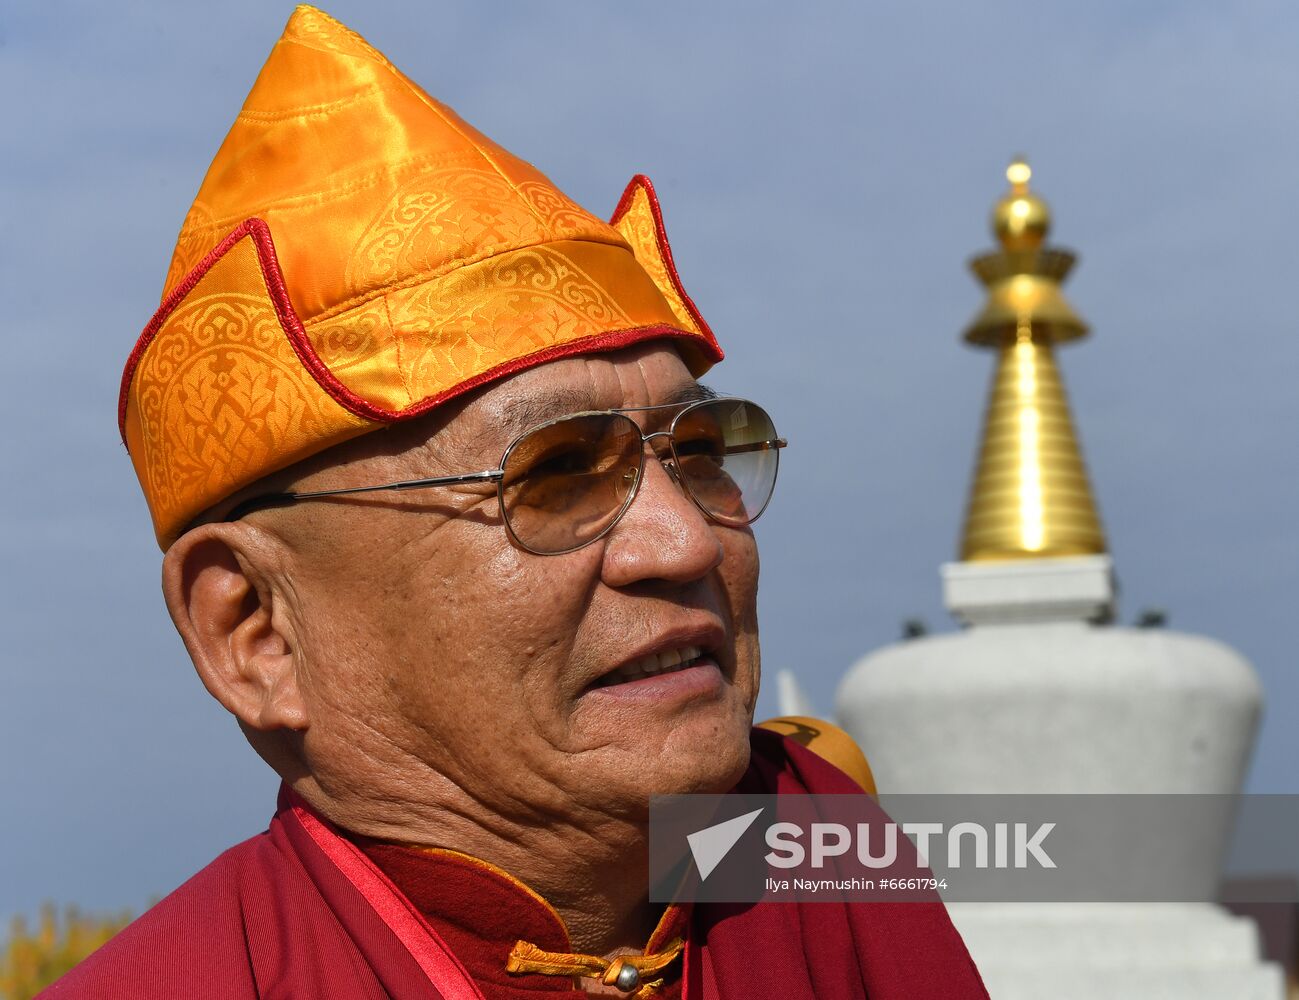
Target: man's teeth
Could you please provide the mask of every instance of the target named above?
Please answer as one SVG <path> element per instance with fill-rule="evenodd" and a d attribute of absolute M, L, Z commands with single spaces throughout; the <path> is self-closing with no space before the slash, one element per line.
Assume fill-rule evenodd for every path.
<path fill-rule="evenodd" d="M 601 678 L 597 686 L 606 686 L 677 671 L 691 665 L 704 654 L 698 646 L 688 646 L 655 654 L 651 654 L 618 668 Z"/>

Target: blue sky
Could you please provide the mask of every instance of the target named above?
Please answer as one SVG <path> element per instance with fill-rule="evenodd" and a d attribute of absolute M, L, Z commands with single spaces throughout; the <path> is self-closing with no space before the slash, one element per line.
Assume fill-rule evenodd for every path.
<path fill-rule="evenodd" d="M 730 355 L 712 384 L 765 402 L 789 440 L 777 496 L 760 526 L 764 667 L 793 667 L 822 708 L 856 658 L 895 639 L 906 616 L 951 628 L 941 605 L 937 566 L 954 555 L 992 360 L 958 341 L 981 298 L 964 260 L 990 244 L 986 219 L 1011 154 L 1026 151 L 1055 216 L 1054 240 L 1082 254 L 1067 292 L 1095 335 L 1059 358 L 1121 580 L 1123 621 L 1149 605 L 1169 609 L 1172 627 L 1213 636 L 1239 649 L 1260 671 L 1269 704 L 1250 779 L 1251 790 L 1299 792 L 1295 600 L 1299 592 L 1299 352 L 1292 289 L 1299 204 L 1298 14 L 1291 3 L 833 4 L 388 3 L 347 0 L 326 8 L 367 37 L 416 80 L 502 144 L 535 163 L 589 210 L 607 215 L 631 173 L 647 172 L 657 184 L 682 277 Z M 159 554 L 114 419 L 121 365 L 156 304 L 177 229 L 207 166 L 292 7 L 260 1 L 94 4 L 21 0 L 0 12 L 0 220 L 7 391 L 0 396 L 5 488 L 0 494 L 0 613 L 7 638 L 0 660 L 0 917 L 48 898 L 95 908 L 142 905 L 266 823 L 277 783 L 198 682 L 164 612 L 158 586 Z M 760 709 L 775 714 L 772 684 Z"/>

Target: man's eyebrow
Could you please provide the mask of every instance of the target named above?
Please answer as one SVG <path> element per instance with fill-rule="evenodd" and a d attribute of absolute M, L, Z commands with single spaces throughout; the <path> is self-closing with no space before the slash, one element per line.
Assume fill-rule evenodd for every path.
<path fill-rule="evenodd" d="M 599 409 L 593 396 L 588 390 L 557 387 L 538 391 L 509 402 L 500 415 L 501 419 L 489 430 L 493 437 L 501 435 L 508 441 L 534 426 L 569 413 Z"/>
<path fill-rule="evenodd" d="M 668 393 L 663 401 L 666 404 L 695 402 L 720 398 L 718 392 L 709 387 L 694 381 L 685 384 L 675 391 Z"/>

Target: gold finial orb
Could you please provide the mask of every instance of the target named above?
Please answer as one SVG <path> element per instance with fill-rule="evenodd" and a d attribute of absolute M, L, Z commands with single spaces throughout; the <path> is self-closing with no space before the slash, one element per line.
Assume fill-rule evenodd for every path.
<path fill-rule="evenodd" d="M 1018 157 L 1011 162 L 1006 171 L 1006 176 L 1013 188 L 1027 190 L 1027 186 L 1032 174 L 1030 166 L 1023 157 Z"/>
<path fill-rule="evenodd" d="M 1006 250 L 1015 251 L 1036 249 L 1043 243 L 1050 226 L 1050 213 L 1045 201 L 1030 191 L 1028 185 L 1032 172 L 1025 158 L 1021 156 L 1015 158 L 1007 168 L 1006 175 L 1012 190 L 996 203 L 992 217 L 992 228 L 995 236 Z"/>

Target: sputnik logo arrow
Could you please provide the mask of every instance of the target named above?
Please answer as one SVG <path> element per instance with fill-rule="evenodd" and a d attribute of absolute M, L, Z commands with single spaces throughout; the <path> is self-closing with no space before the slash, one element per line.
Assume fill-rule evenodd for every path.
<path fill-rule="evenodd" d="M 702 881 L 706 880 L 709 876 L 763 811 L 760 807 L 753 811 L 687 835 L 689 845 Z"/>

